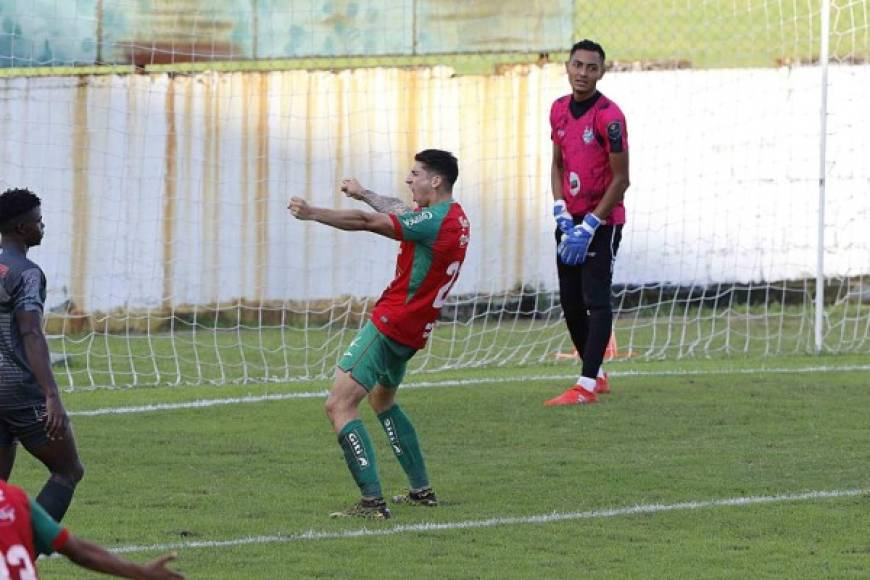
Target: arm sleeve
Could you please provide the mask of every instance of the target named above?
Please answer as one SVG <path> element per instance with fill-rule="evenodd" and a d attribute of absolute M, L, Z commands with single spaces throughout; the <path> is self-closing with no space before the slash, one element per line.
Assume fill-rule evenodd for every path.
<path fill-rule="evenodd" d="M 627 129 L 624 115 L 616 106 L 612 105 L 601 111 L 597 118 L 598 126 L 598 133 L 604 137 L 605 147 L 608 153 L 622 153 L 628 151 L 628 144 Z"/>
<path fill-rule="evenodd" d="M 396 239 L 400 241 L 404 240 L 401 224 L 397 215 L 392 213 L 387 215 L 391 219 L 396 236 Z"/>
<path fill-rule="evenodd" d="M 390 214 L 399 240 L 426 244 L 434 241 L 437 236 L 440 226 L 441 220 L 431 211 L 427 209 L 403 214 L 397 216 Z"/>
<path fill-rule="evenodd" d="M 555 131 L 556 119 L 556 106 L 559 101 L 557 99 L 551 106 L 549 118 L 550 126 L 551 130 L 550 137 L 553 142 L 557 142 Z"/>
<path fill-rule="evenodd" d="M 31 514 L 31 524 L 33 532 L 35 552 L 48 555 L 59 549 L 61 549 L 68 539 L 69 535 L 68 531 L 59 524 L 35 501 L 31 498 L 28 498 Z"/>

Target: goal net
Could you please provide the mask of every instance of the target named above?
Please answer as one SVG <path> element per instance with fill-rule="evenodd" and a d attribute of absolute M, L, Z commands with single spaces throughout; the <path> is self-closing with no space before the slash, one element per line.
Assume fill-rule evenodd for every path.
<path fill-rule="evenodd" d="M 54 2 L 35 0 L 0 4 L 0 188 L 26 186 L 41 195 L 47 238 L 29 254 L 47 274 L 46 326 L 58 378 L 67 388 L 301 380 L 327 377 L 393 274 L 397 244 L 387 239 L 294 220 L 286 210 L 288 197 L 297 194 L 325 207 L 361 207 L 337 190 L 340 178 L 355 175 L 368 189 L 410 200 L 404 181 L 415 151 L 431 147 L 452 150 L 461 161 L 456 193 L 473 225 L 468 257 L 428 346 L 411 361 L 415 371 L 564 360 L 573 354 L 559 306 L 551 212 L 549 106 L 569 89 L 563 63 L 572 41 L 588 36 L 604 44 L 610 69 L 598 86 L 626 112 L 631 153 L 631 181 L 626 200 L 628 218 L 614 272 L 615 339 L 609 354 L 613 359 L 769 355 L 814 352 L 819 263 L 823 281 L 822 348 L 841 353 L 870 351 L 870 117 L 865 110 L 870 77 L 870 8 L 865 0 L 724 2 L 489 1 L 290 2 L 175 0 Z M 828 58 L 823 57 L 823 12 L 829 8 Z M 819 228 L 825 239 L 819 261 Z"/>

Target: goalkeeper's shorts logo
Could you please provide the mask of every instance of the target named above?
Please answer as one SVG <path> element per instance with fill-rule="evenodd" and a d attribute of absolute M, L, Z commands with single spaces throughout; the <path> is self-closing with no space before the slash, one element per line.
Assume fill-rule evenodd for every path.
<path fill-rule="evenodd" d="M 581 186 L 581 181 L 579 177 L 576 173 L 572 171 L 569 175 L 569 184 L 570 192 L 574 197 L 580 192 Z"/>

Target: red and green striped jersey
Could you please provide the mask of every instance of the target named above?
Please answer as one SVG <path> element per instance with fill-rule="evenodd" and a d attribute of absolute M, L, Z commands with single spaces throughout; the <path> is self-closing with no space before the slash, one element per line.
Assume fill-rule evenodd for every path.
<path fill-rule="evenodd" d="M 56 522 L 33 500 L 28 497 L 23 490 L 0 480 L 0 578 L 14 580 L 27 578 L 34 579 L 38 577 L 35 565 L 37 554 L 49 554 L 63 547 L 69 538 L 68 532 Z"/>
<path fill-rule="evenodd" d="M 452 200 L 400 215 L 390 215 L 397 237 L 401 242 L 394 279 L 379 298 L 372 313 L 372 321 L 383 334 L 401 344 L 417 349 L 424 347 L 447 296 L 458 276 L 465 257 L 469 240 L 470 224 L 460 204 Z"/>

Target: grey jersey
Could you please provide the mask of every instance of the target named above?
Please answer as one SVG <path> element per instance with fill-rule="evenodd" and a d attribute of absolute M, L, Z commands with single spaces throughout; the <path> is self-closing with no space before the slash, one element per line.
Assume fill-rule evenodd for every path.
<path fill-rule="evenodd" d="M 22 407 L 45 401 L 44 394 L 38 384 L 25 355 L 21 335 L 15 316 L 16 310 L 29 310 L 42 315 L 46 292 L 46 279 L 42 270 L 18 250 L 4 249 L 0 255 L 0 407 L 7 408 Z"/>

